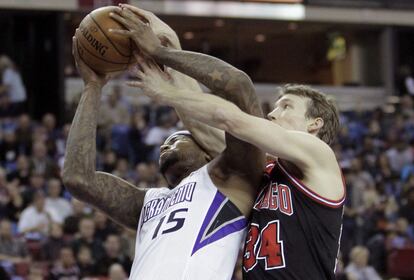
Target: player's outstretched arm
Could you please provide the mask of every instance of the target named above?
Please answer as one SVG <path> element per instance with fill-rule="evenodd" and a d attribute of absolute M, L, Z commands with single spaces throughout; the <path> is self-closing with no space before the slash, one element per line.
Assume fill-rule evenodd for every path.
<path fill-rule="evenodd" d="M 194 94 L 189 90 L 184 90 L 175 86 L 175 81 L 161 72 L 156 63 L 152 62 L 148 63 L 141 57 L 137 56 L 138 61 L 142 65 L 141 70 L 136 73 L 140 81 L 133 82 L 129 82 L 129 85 L 141 88 L 144 94 L 161 103 L 175 107 L 197 120 L 205 123 L 220 129 L 226 128 L 226 124 L 221 121 L 224 120 L 217 115 L 219 108 L 226 110 L 231 109 L 241 112 L 241 110 L 235 105 L 226 101 L 224 108 L 219 104 L 226 100 L 210 94 Z M 250 186 L 258 187 L 264 163 L 264 153 L 254 146 L 235 137 L 226 133 L 226 150 L 215 160 L 211 164 L 215 171 L 215 177 L 219 177 L 221 182 L 220 186 L 237 185 L 240 193 L 245 193 L 247 185 L 250 188 L 249 193 L 254 193 L 254 189 Z M 233 101 L 238 105 L 246 112 L 257 116 L 261 116 L 261 109 L 251 82 L 248 78 L 229 87 L 227 85 L 231 84 L 235 81 L 222 80 L 221 90 L 227 95 L 232 97 Z M 238 204 L 233 198 L 237 205 L 246 205 L 245 201 Z M 217 64 L 224 63 L 215 59 Z M 245 213 L 248 214 L 249 206 Z M 241 194 L 239 197 L 247 197 Z"/>
<path fill-rule="evenodd" d="M 224 136 L 224 132 L 200 122 L 178 109 L 176 109 L 177 114 L 184 125 L 192 134 L 192 135 L 200 146 L 213 158 L 223 151 L 225 147 Z M 123 9 L 127 9 L 131 11 L 135 17 L 130 19 L 137 21 L 144 21 L 151 29 L 158 38 L 163 46 L 169 47 L 174 49 L 181 50 L 180 40 L 174 30 L 153 13 L 128 4 L 119 4 L 119 10 Z M 196 80 L 182 73 L 172 69 L 168 69 L 170 75 L 174 77 L 177 87 L 194 91 L 194 94 L 202 93 L 202 89 Z"/>
<path fill-rule="evenodd" d="M 65 186 L 74 197 L 91 205 L 101 210 L 117 222 L 122 224 L 132 229 L 136 229 L 143 201 L 145 194 L 145 190 L 139 189 L 125 181 L 110 174 L 95 171 L 96 165 L 96 127 L 102 88 L 105 84 L 109 77 L 99 77 L 79 59 L 77 51 L 76 39 L 74 39 L 73 51 L 77 67 L 84 80 L 85 87 L 74 118 L 72 124 L 68 138 L 63 173 L 63 181 Z"/>

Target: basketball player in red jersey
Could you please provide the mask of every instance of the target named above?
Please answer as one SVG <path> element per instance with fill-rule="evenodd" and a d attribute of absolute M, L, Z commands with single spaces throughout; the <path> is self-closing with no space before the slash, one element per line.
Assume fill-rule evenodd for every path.
<path fill-rule="evenodd" d="M 300 85 L 288 85 L 282 88 L 280 96 L 267 120 L 244 113 L 235 105 L 219 97 L 209 94 L 194 94 L 190 91 L 181 89 L 175 85 L 173 80 L 164 78 L 156 68 L 138 72 L 139 81 L 129 84 L 141 88 L 145 94 L 175 108 L 183 111 L 194 118 L 207 124 L 225 131 L 240 139 L 251 143 L 277 158 L 267 165 L 261 190 L 254 205 L 250 227 L 246 240 L 243 265 L 244 279 L 335 279 L 334 273 L 340 238 L 345 190 L 341 172 L 333 151 L 329 145 L 333 142 L 339 126 L 338 113 L 334 103 L 323 94 L 309 87 Z M 182 66 L 170 58 L 175 55 L 174 50 L 163 47 L 158 39 L 144 23 L 133 20 L 127 11 L 121 10 L 115 18 L 125 25 L 130 31 L 115 31 L 133 39 L 145 54 L 153 57 L 157 62 L 179 70 Z M 217 71 L 209 74 L 220 82 L 223 74 Z M 187 69 L 186 73 L 192 72 Z"/>

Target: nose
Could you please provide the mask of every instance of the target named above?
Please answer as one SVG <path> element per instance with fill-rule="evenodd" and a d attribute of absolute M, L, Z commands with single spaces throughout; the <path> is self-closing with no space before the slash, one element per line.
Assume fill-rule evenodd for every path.
<path fill-rule="evenodd" d="M 276 120 L 275 116 L 271 114 L 273 113 L 272 112 L 268 114 L 267 117 L 270 121 L 272 121 Z"/>
<path fill-rule="evenodd" d="M 277 117 L 280 113 L 278 109 L 279 108 L 276 108 L 268 114 L 267 117 L 270 121 L 273 121 L 277 120 Z"/>

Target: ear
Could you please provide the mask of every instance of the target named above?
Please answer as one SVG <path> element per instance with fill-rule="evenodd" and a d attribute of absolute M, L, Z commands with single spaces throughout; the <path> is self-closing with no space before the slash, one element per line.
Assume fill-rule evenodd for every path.
<path fill-rule="evenodd" d="M 314 119 L 308 124 L 308 132 L 312 134 L 317 134 L 319 130 L 323 127 L 324 123 L 324 120 L 322 118 L 318 117 Z"/>

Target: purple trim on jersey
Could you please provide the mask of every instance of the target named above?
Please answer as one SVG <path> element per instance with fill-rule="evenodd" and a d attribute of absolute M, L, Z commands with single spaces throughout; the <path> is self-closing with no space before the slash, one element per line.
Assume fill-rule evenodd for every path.
<path fill-rule="evenodd" d="M 223 226 L 217 231 L 212 233 L 208 236 L 204 237 L 205 234 L 208 229 L 207 228 L 211 221 L 216 215 L 217 211 L 221 210 L 221 206 L 227 202 L 226 197 L 221 193 L 218 190 L 209 209 L 204 220 L 198 235 L 191 254 L 192 255 L 200 249 L 218 240 L 223 238 L 232 233 L 239 231 L 243 229 L 247 226 L 247 222 L 244 216 L 240 216 L 232 222 Z"/>

